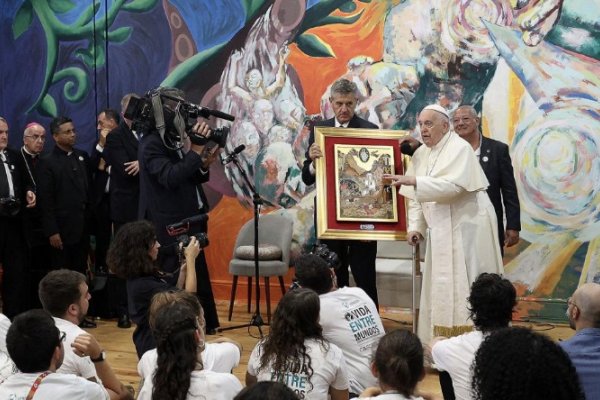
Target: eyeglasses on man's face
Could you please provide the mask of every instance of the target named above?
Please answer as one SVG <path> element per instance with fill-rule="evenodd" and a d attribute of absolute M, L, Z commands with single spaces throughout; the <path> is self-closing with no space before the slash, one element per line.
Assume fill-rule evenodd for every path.
<path fill-rule="evenodd" d="M 34 141 L 40 141 L 42 142 L 46 140 L 46 137 L 43 135 L 26 135 L 25 137 L 33 140 Z"/>

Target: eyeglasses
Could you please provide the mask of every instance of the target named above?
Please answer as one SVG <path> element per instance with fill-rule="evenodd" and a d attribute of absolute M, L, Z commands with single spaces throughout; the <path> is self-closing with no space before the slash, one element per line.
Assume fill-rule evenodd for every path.
<path fill-rule="evenodd" d="M 46 140 L 46 137 L 42 135 L 27 135 L 24 137 L 33 139 L 35 141 L 42 141 L 42 142 Z"/>

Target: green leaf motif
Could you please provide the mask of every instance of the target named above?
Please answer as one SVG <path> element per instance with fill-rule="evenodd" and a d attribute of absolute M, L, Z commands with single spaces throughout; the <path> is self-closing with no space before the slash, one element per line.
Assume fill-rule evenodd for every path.
<path fill-rule="evenodd" d="M 339 10 L 343 12 L 348 13 L 352 12 L 356 10 L 357 6 L 353 1 L 348 1 L 340 6 L 339 9 Z"/>
<path fill-rule="evenodd" d="M 131 36 L 133 29 L 134 28 L 128 27 L 120 27 L 108 33 L 108 40 L 112 42 L 118 43 L 122 43 L 126 41 Z"/>
<path fill-rule="evenodd" d="M 32 6 L 30 1 L 25 1 L 22 6 L 18 11 L 14 19 L 12 28 L 13 32 L 13 36 L 15 40 L 21 36 L 28 29 L 31 24 L 33 19 L 33 15 Z"/>
<path fill-rule="evenodd" d="M 249 21 L 254 15 L 262 6 L 265 2 L 262 0 L 242 0 L 242 5 L 245 11 L 246 15 L 246 21 Z"/>
<path fill-rule="evenodd" d="M 78 19 L 75 23 L 76 26 L 82 26 L 90 22 L 95 15 L 99 10 L 100 6 L 100 1 L 96 0 L 93 4 L 83 11 Z"/>
<path fill-rule="evenodd" d="M 371 0 L 357 0 L 363 3 L 371 3 Z"/>
<path fill-rule="evenodd" d="M 313 34 L 309 34 L 305 33 L 297 37 L 296 42 L 300 50 L 301 50 L 306 54 L 312 57 L 335 57 L 335 54 L 332 49 L 330 45 L 325 42 L 320 38 Z"/>
<path fill-rule="evenodd" d="M 39 109 L 40 113 L 46 116 L 54 118 L 58 116 L 56 103 L 54 99 L 50 94 L 46 94 L 41 102 L 39 106 Z"/>
<path fill-rule="evenodd" d="M 94 57 L 91 50 L 89 49 L 78 49 L 75 51 L 75 55 L 80 58 L 81 58 L 85 65 L 91 68 L 93 67 L 94 63 Z"/>
<path fill-rule="evenodd" d="M 62 14 L 67 12 L 73 9 L 75 6 L 74 2 L 71 0 L 48 0 L 48 5 L 54 12 L 58 14 Z"/>

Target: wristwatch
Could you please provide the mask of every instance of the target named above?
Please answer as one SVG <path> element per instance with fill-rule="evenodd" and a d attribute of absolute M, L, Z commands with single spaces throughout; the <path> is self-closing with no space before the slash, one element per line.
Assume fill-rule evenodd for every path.
<path fill-rule="evenodd" d="M 106 354 L 104 350 L 102 350 L 97 358 L 91 358 L 90 356 L 90 360 L 94 363 L 103 362 L 104 360 L 105 362 Z"/>

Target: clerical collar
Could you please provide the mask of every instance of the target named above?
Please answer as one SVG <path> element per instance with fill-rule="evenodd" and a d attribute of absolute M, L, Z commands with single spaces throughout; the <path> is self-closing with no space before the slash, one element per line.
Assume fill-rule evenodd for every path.
<path fill-rule="evenodd" d="M 27 149 L 24 145 L 22 148 L 22 149 L 25 153 L 32 157 L 36 157 L 40 155 L 38 154 L 32 153 L 29 151 Z"/>
<path fill-rule="evenodd" d="M 73 154 L 73 150 L 69 151 L 66 151 L 59 147 L 60 146 L 55 146 L 55 149 L 59 150 L 60 152 L 66 154 L 64 155 L 71 156 L 69 155 Z"/>

